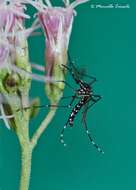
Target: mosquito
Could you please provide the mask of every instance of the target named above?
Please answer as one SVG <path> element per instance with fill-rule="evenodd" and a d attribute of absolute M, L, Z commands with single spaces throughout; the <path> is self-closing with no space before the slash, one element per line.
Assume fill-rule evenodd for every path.
<path fill-rule="evenodd" d="M 92 80 L 89 82 L 87 82 L 78 78 L 78 76 L 82 75 L 76 68 L 71 60 L 70 55 L 68 55 L 69 63 L 71 67 L 64 65 L 62 66 L 64 67 L 69 71 L 72 76 L 72 77 L 78 86 L 78 88 L 73 95 L 70 103 L 67 107 L 72 109 L 66 123 L 65 124 L 61 132 L 60 137 L 60 142 L 65 146 L 67 145 L 64 140 L 64 133 L 66 129 L 68 126 L 73 127 L 76 116 L 82 109 L 82 120 L 83 126 L 85 129 L 87 135 L 91 143 L 100 153 L 104 153 L 102 149 L 96 144 L 91 135 L 88 129 L 86 119 L 87 113 L 90 108 L 98 102 L 101 98 L 101 96 L 93 93 L 92 85 L 96 82 L 96 78 L 85 74 L 82 74 L 86 77 L 90 78 Z M 76 99 L 77 100 L 79 101 L 73 106 L 72 106 Z"/>

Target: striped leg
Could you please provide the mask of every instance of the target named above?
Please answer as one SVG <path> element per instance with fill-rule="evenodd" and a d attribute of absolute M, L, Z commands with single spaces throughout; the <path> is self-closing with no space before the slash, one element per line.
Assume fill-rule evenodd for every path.
<path fill-rule="evenodd" d="M 67 121 L 67 122 L 64 126 L 61 132 L 60 137 L 60 141 L 64 146 L 68 146 L 67 145 L 64 140 L 64 134 L 65 130 L 67 127 L 69 123 L 69 121 Z"/>
<path fill-rule="evenodd" d="M 103 154 L 104 154 L 104 152 L 95 142 L 91 136 L 90 132 L 89 132 L 85 118 L 83 118 L 83 124 L 86 131 L 86 133 L 91 143 L 98 151 L 99 152 Z"/>
<path fill-rule="evenodd" d="M 75 95 L 71 96 L 64 97 L 60 98 L 63 99 L 72 98 L 69 104 L 67 105 L 49 105 L 51 104 L 37 106 L 33 106 L 21 107 L 21 108 L 16 110 L 16 111 L 20 111 L 23 110 L 21 111 L 31 109 L 32 107 L 36 109 L 41 108 L 57 107 L 60 108 L 70 108 L 75 99 L 79 97 L 75 97 L 77 96 Z"/>
<path fill-rule="evenodd" d="M 68 124 L 72 126 L 73 123 L 70 123 L 69 121 L 69 117 L 68 120 L 64 126 L 61 132 L 60 137 L 60 141 L 65 147 L 67 145 L 64 140 L 64 132 L 68 125 Z M 68 107 L 70 108 L 76 98 L 77 98 L 75 94 L 75 97 L 74 95 Z"/>
<path fill-rule="evenodd" d="M 89 105 L 85 105 L 87 106 L 83 112 L 82 120 L 84 128 L 85 128 L 86 132 L 87 135 L 91 143 L 100 153 L 104 154 L 104 152 L 95 142 L 91 136 L 87 126 L 86 119 L 88 109 L 89 109 L 96 103 L 101 99 L 101 96 L 97 95 L 92 95 L 96 98 L 98 99 L 96 99 L 92 98 L 91 101 L 92 99 L 92 103 L 89 107 Z"/>

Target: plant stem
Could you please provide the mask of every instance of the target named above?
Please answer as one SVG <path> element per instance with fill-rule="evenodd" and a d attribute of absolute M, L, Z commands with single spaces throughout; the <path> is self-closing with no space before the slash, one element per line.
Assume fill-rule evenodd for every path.
<path fill-rule="evenodd" d="M 51 108 L 51 109 L 45 118 L 42 122 L 41 124 L 33 136 L 31 140 L 32 149 L 33 147 L 34 149 L 40 137 L 43 133 L 47 127 L 49 123 L 50 123 L 54 116 L 56 112 L 57 108 L 58 107 L 54 108 Z"/>
<path fill-rule="evenodd" d="M 25 146 L 27 147 L 22 147 L 21 150 L 21 163 L 22 161 L 21 172 L 20 186 L 20 190 L 28 190 L 29 188 L 30 178 L 31 168 L 31 164 L 32 152 L 31 148 L 28 148 L 31 146 Z"/>
<path fill-rule="evenodd" d="M 54 116 L 57 108 L 52 108 L 54 109 L 51 109 L 45 118 L 42 122 L 40 126 L 35 133 L 30 142 L 29 135 L 29 129 L 27 125 L 22 125 L 22 126 L 17 128 L 17 135 L 20 143 L 21 149 L 21 173 L 20 186 L 19 190 L 28 190 L 29 188 L 30 179 L 31 169 L 32 153 L 40 137 L 43 133 L 47 127 L 49 123 L 50 123 Z"/>
<path fill-rule="evenodd" d="M 21 111 L 19 112 L 17 112 L 15 116 L 16 116 L 15 119 L 16 126 L 15 131 L 18 138 L 21 150 L 21 174 L 20 185 L 19 190 L 28 190 L 29 188 L 30 179 L 31 167 L 32 151 L 32 147 L 30 142 L 29 133 L 29 116 L 27 112 L 23 112 L 25 113 L 23 115 Z"/>

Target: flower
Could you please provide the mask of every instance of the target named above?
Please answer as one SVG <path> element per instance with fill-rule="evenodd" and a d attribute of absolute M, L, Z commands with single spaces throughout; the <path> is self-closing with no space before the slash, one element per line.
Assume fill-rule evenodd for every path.
<path fill-rule="evenodd" d="M 15 0 L 9 1 L 5 0 L 1 2 L 0 3 L 0 29 L 1 31 L 3 27 L 4 28 L 4 32 L 8 33 L 9 32 L 13 32 L 15 24 L 19 23 L 18 24 L 18 27 L 21 20 L 23 20 L 25 18 L 31 18 L 26 14 L 24 13 L 24 9 L 26 9 L 25 5 L 22 4 L 23 1 L 19 0 Z"/>
<path fill-rule="evenodd" d="M 8 128 L 10 128 L 9 125 L 10 124 L 15 127 L 18 120 L 16 117 L 17 116 L 16 111 L 22 104 L 24 98 L 26 103 L 31 83 L 30 76 L 26 76 L 19 72 L 14 71 L 14 68 L 22 69 L 27 72 L 31 72 L 31 68 L 29 62 L 27 36 L 30 31 L 25 29 L 24 24 L 24 19 L 29 18 L 29 16 L 24 13 L 25 8 L 24 1 L 18 0 L 8 1 L 0 1 L 0 68 L 0 92 L 5 102 L 1 101 L 0 104 L 1 120 L 2 118 Z M 11 96 L 16 97 L 16 101 L 13 103 Z M 10 118 L 14 118 L 14 122 L 10 122 Z M 29 116 L 25 116 L 27 119 Z"/>
<path fill-rule="evenodd" d="M 11 50 L 14 45 L 14 41 L 17 30 L 18 31 L 23 29 L 22 27 L 22 23 L 25 18 L 29 18 L 29 16 L 24 13 L 25 6 L 20 3 L 23 1 L 12 0 L 14 1 L 8 1 L 4 0 L 0 2 L 0 39 L 0 66 L 1 66 L 8 62 L 8 58 Z"/>
<path fill-rule="evenodd" d="M 79 4 L 87 2 L 89 0 L 77 0 L 70 4 L 69 0 L 64 0 L 65 6 L 66 7 L 53 7 L 50 1 L 51 0 L 47 0 L 45 1 L 47 5 L 42 4 L 40 0 L 39 3 L 39 8 L 37 2 L 36 6 L 39 11 L 37 15 L 44 30 L 46 37 L 47 57 L 49 57 L 49 59 L 52 59 L 53 55 L 56 54 L 61 54 L 64 49 L 68 50 L 68 47 L 71 31 L 72 30 L 73 18 L 75 14 L 75 12 L 74 8 Z"/>
<path fill-rule="evenodd" d="M 48 77 L 52 77 L 53 76 L 56 80 L 60 81 L 64 81 L 65 77 L 64 67 L 61 65 L 65 65 L 67 62 L 67 52 L 73 23 L 74 15 L 76 15 L 76 13 L 74 9 L 77 5 L 87 2 L 89 0 L 77 0 L 70 4 L 70 0 L 64 0 L 65 7 L 53 7 L 50 0 L 45 0 L 45 4 L 41 1 L 34 1 L 28 0 L 29 4 L 30 2 L 34 7 L 38 9 L 38 11 L 37 16 L 40 22 L 45 34 L 46 38 L 46 48 L 45 52 L 46 60 L 46 73 Z M 64 84 L 64 83 L 59 82 L 54 85 L 54 88 L 52 83 L 49 83 L 49 87 L 46 83 L 46 91 L 49 98 L 52 102 L 57 102 L 60 98 L 65 85 Z"/>

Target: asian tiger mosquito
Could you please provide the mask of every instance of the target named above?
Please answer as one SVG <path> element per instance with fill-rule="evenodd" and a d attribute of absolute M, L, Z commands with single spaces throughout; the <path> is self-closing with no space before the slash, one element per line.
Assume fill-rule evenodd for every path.
<path fill-rule="evenodd" d="M 76 75 L 80 75 L 80 71 L 79 73 L 71 60 L 70 55 L 68 55 L 69 61 L 69 62 L 72 67 L 70 67 L 63 65 L 67 70 L 71 73 L 72 77 L 76 83 L 79 87 L 75 92 L 72 97 L 70 104 L 67 106 L 65 107 L 71 108 L 72 106 L 72 105 L 76 99 L 80 99 L 79 100 L 74 106 L 71 111 L 67 121 L 64 126 L 61 132 L 60 137 L 60 141 L 65 147 L 66 145 L 64 139 L 64 132 L 68 125 L 71 127 L 73 126 L 74 122 L 74 120 L 78 112 L 82 109 L 84 109 L 82 113 L 83 113 L 82 118 L 82 122 L 84 127 L 86 131 L 87 136 L 88 136 L 90 141 L 95 148 L 101 153 L 104 153 L 102 149 L 96 144 L 92 138 L 87 126 L 86 120 L 86 116 L 89 109 L 96 103 L 101 99 L 101 97 L 100 95 L 96 95 L 93 93 L 92 86 L 95 81 L 96 83 L 96 78 L 94 77 L 83 74 L 86 77 L 88 77 L 92 80 L 88 83 L 83 80 L 79 79 Z M 74 72 L 75 69 L 76 74 Z"/>

